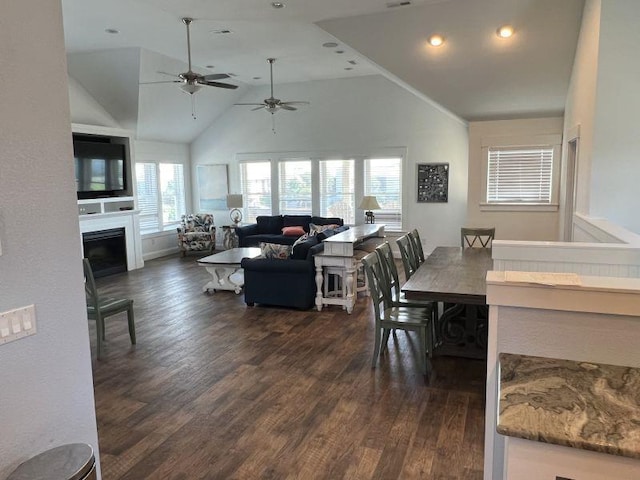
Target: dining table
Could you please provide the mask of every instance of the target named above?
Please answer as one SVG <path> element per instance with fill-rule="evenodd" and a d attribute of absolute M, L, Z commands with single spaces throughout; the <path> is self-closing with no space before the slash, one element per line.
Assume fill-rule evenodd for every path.
<path fill-rule="evenodd" d="M 488 308 L 486 302 L 486 273 L 494 267 L 490 248 L 468 248 L 441 246 L 435 248 L 410 278 L 402 287 L 406 299 L 423 301 L 442 302 L 442 312 L 438 317 L 436 324 L 436 348 L 434 353 L 440 355 L 450 355 L 471 358 L 486 358 L 488 331 Z"/>

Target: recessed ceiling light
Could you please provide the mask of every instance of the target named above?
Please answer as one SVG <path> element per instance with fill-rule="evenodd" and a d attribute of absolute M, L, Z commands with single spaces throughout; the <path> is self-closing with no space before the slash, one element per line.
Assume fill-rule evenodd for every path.
<path fill-rule="evenodd" d="M 212 65 L 206 65 L 206 68 L 211 69 L 212 69 L 216 66 Z"/>
<path fill-rule="evenodd" d="M 444 37 L 438 34 L 435 34 L 430 37 L 428 41 L 431 46 L 437 47 L 441 46 L 444 42 Z"/>
<path fill-rule="evenodd" d="M 286 5 L 284 3 L 280 2 L 272 2 L 271 5 L 273 8 L 278 9 L 284 8 Z"/>
<path fill-rule="evenodd" d="M 255 80 L 259 80 L 263 77 L 257 76 L 252 78 Z"/>
<path fill-rule="evenodd" d="M 333 48 L 338 46 L 338 43 L 334 42 L 327 42 L 322 44 L 322 46 L 326 48 Z"/>
<path fill-rule="evenodd" d="M 106 28 L 105 31 L 106 33 L 113 34 L 118 34 L 120 33 L 118 29 L 112 28 Z"/>
<path fill-rule="evenodd" d="M 232 34 L 233 32 L 232 30 L 228 29 L 224 28 L 226 29 L 223 29 L 211 30 L 211 33 L 214 34 Z"/>
<path fill-rule="evenodd" d="M 512 26 L 508 25 L 504 25 L 497 29 L 496 33 L 499 37 L 503 38 L 507 38 L 511 37 L 514 33 L 514 29 Z"/>
<path fill-rule="evenodd" d="M 344 50 L 336 50 L 335 53 L 339 54 L 343 54 L 344 52 Z"/>
<path fill-rule="evenodd" d="M 346 67 L 343 69 L 348 71 L 353 70 L 353 67 Z"/>

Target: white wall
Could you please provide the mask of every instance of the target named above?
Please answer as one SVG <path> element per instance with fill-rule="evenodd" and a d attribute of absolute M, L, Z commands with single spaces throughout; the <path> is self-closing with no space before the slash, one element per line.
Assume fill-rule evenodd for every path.
<path fill-rule="evenodd" d="M 0 312 L 34 303 L 37 317 L 37 334 L 0 346 L 0 477 L 4 478 L 20 463 L 44 450 L 69 442 L 87 442 L 97 451 L 97 437 L 88 331 L 81 261 L 81 250 L 74 181 L 67 77 L 60 1 L 23 0 L 19 2 L 0 2 L 0 138 L 0 239 L 2 250 L 0 258 Z"/>
<path fill-rule="evenodd" d="M 566 155 L 569 138 L 569 131 L 579 129 L 580 133 L 577 166 L 576 212 L 589 213 L 591 168 L 591 159 L 593 144 L 597 75 L 598 69 L 598 56 L 600 29 L 600 0 L 587 0 L 584 9 L 581 28 L 565 108 L 563 144 L 563 155 Z M 565 198 L 566 165 L 563 165 L 561 176 L 562 180 L 561 201 Z"/>
<path fill-rule="evenodd" d="M 236 164 L 236 154 L 241 153 L 274 152 L 342 152 L 346 154 L 367 154 L 385 147 L 405 147 L 407 152 L 403 182 L 403 212 L 405 228 L 418 228 L 427 248 L 437 245 L 457 245 L 459 241 L 459 228 L 465 222 L 467 194 L 467 167 L 468 141 L 466 124 L 456 117 L 444 113 L 381 76 L 367 76 L 358 78 L 317 81 L 274 86 L 276 95 L 283 100 L 304 100 L 312 102 L 295 112 L 280 111 L 274 115 L 276 134 L 271 131 L 271 115 L 264 111 L 250 111 L 250 107 L 234 106 L 199 136 L 191 145 L 191 155 L 195 187 L 195 165 L 200 164 L 229 164 L 230 191 L 239 192 L 239 170 Z M 417 163 L 446 162 L 450 163 L 449 203 L 417 203 L 416 179 Z M 269 96 L 267 87 L 253 90 L 240 101 L 245 102 L 259 101 Z M 228 223 L 228 212 L 216 212 L 216 225 Z M 197 204 L 198 192 L 194 187 L 194 203 Z"/>
<path fill-rule="evenodd" d="M 469 174 L 467 216 L 467 226 L 474 227 L 496 227 L 496 239 L 553 241 L 558 239 L 558 211 L 485 211 L 481 210 L 480 204 L 487 201 L 483 196 L 483 184 L 486 173 L 483 169 L 484 158 L 482 151 L 483 140 L 499 139 L 498 143 L 511 140 L 515 142 L 523 141 L 527 142 L 535 140 L 536 136 L 562 135 L 563 118 L 542 118 L 537 119 L 504 120 L 496 121 L 473 122 L 469 124 Z"/>
<path fill-rule="evenodd" d="M 638 192 L 638 180 L 640 176 L 640 135 L 638 131 L 638 113 L 640 109 L 640 64 L 637 60 L 640 47 L 640 3 L 636 0 L 603 0 L 600 21 L 600 38 L 596 106 L 596 114 L 591 171 L 591 216 L 604 217 L 636 233 L 640 233 L 640 196 Z"/>
<path fill-rule="evenodd" d="M 110 113 L 108 113 L 89 93 L 86 89 L 76 81 L 73 77 L 69 76 L 68 81 L 69 100 L 72 123 L 120 128 L 120 126 Z"/>

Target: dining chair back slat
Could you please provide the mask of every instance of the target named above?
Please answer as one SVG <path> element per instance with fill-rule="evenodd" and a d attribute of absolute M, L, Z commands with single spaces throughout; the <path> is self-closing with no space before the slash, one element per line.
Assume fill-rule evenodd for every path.
<path fill-rule="evenodd" d="M 418 266 L 425 262 L 425 257 L 423 248 L 420 236 L 418 231 L 419 230 L 415 229 L 409 232 L 409 236 L 412 241 L 415 255 Z"/>
<path fill-rule="evenodd" d="M 396 240 L 400 253 L 405 273 L 406 280 L 408 280 L 418 268 L 418 262 L 415 255 L 412 242 L 413 243 L 408 234 L 406 234 L 396 239 Z"/>
<path fill-rule="evenodd" d="M 473 228 L 461 227 L 461 246 L 463 249 L 468 248 L 491 248 L 495 235 L 495 228 Z"/>

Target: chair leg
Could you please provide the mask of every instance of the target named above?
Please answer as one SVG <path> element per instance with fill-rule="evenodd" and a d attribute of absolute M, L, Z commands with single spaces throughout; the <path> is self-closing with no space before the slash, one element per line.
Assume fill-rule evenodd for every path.
<path fill-rule="evenodd" d="M 424 376 L 428 375 L 427 374 L 427 341 L 426 334 L 427 326 L 419 329 L 420 343 L 420 363 L 419 365 Z"/>
<path fill-rule="evenodd" d="M 131 305 L 127 311 L 128 323 L 129 332 L 130 338 L 132 345 L 136 345 L 136 338 L 135 327 L 134 316 L 133 305 Z"/>
<path fill-rule="evenodd" d="M 373 350 L 372 368 L 375 368 L 379 355 L 380 351 L 381 335 L 381 329 L 376 324 L 374 351 Z"/>
<path fill-rule="evenodd" d="M 97 351 L 97 359 L 100 360 L 103 354 L 104 326 L 104 320 L 99 314 L 96 318 L 96 335 L 97 341 L 96 345 Z"/>
<path fill-rule="evenodd" d="M 101 325 L 101 333 L 102 341 L 106 341 L 106 325 L 104 319 L 104 317 L 100 317 L 102 318 Z"/>
<path fill-rule="evenodd" d="M 388 341 L 391 329 L 384 329 L 384 331 L 381 348 L 381 353 L 388 349 Z"/>

